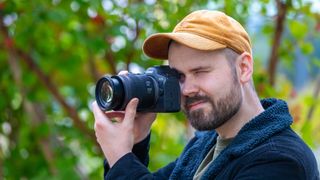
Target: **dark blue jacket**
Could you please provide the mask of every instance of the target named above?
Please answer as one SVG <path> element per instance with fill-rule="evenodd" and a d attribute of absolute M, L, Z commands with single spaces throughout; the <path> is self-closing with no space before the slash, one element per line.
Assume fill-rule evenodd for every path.
<path fill-rule="evenodd" d="M 209 167 L 202 177 L 202 179 L 270 179 L 306 179 L 319 180 L 319 174 L 316 161 L 312 152 L 308 147 L 290 127 L 292 122 L 292 118 L 289 113 L 287 105 L 284 101 L 273 99 L 267 99 L 261 101 L 265 111 L 250 121 L 243 127 L 235 138 L 221 153 Z M 188 143 L 180 157 L 175 161 L 154 173 L 149 172 L 147 168 L 149 158 L 148 153 L 150 136 L 140 143 L 135 145 L 132 152 L 125 155 L 110 169 L 105 162 L 105 179 L 192 179 L 198 167 L 208 152 L 216 142 L 217 134 L 214 130 L 213 131 L 197 132 L 194 138 Z"/>

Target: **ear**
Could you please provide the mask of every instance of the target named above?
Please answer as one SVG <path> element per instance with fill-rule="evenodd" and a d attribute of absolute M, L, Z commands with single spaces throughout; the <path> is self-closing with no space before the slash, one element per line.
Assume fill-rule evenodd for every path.
<path fill-rule="evenodd" d="M 252 77 L 253 71 L 253 60 L 251 54 L 248 53 L 248 52 L 244 52 L 238 57 L 239 79 L 242 84 L 244 84 L 250 81 Z"/>

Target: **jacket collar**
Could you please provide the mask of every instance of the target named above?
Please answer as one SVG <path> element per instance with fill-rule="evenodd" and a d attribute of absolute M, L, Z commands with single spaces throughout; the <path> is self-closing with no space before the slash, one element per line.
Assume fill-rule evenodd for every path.
<path fill-rule="evenodd" d="M 254 118 L 241 129 L 235 138 L 226 149 L 221 152 L 221 153 L 210 166 L 205 173 L 202 178 L 207 179 L 216 177 L 221 170 L 233 159 L 243 155 L 253 149 L 257 146 L 277 133 L 287 128 L 291 125 L 292 121 L 286 102 L 276 99 L 265 99 L 260 102 L 265 109 L 266 110 Z M 176 167 L 172 172 L 171 179 L 179 179 L 182 177 L 188 179 L 192 178 L 199 165 L 209 151 L 216 142 L 217 135 L 215 131 L 209 131 L 205 132 L 200 132 L 196 133 L 196 137 L 189 144 L 177 162 Z"/>

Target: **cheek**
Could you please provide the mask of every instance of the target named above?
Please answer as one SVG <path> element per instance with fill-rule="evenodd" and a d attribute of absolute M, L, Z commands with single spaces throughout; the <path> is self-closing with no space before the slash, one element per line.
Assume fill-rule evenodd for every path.
<path fill-rule="evenodd" d="M 209 78 L 203 79 L 200 81 L 199 82 L 200 92 L 202 92 L 207 95 L 211 97 L 219 97 L 221 96 L 231 88 L 230 85 L 231 85 L 230 78 L 221 76 L 215 76 L 215 78 Z M 212 77 L 214 77 L 213 75 Z"/>

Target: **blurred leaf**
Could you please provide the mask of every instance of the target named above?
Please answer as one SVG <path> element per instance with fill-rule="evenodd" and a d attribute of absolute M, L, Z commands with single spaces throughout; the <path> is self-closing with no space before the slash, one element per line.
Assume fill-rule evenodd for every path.
<path fill-rule="evenodd" d="M 22 97 L 20 93 L 15 93 L 13 99 L 11 101 L 12 108 L 15 110 L 19 108 L 21 106 L 22 102 Z"/>
<path fill-rule="evenodd" d="M 305 23 L 295 20 L 291 20 L 289 23 L 289 27 L 292 34 L 296 39 L 302 39 L 307 35 L 308 29 L 307 25 Z"/>
<path fill-rule="evenodd" d="M 303 126 L 301 130 L 302 136 L 302 137 L 307 144 L 312 147 L 314 147 L 313 135 L 312 130 L 312 126 L 310 122 L 311 121 L 306 121 Z"/>
<path fill-rule="evenodd" d="M 314 50 L 313 44 L 309 42 L 302 42 L 300 45 L 302 53 L 307 54 L 311 54 Z"/>
<path fill-rule="evenodd" d="M 312 58 L 312 65 L 316 66 L 314 67 L 320 68 L 320 59 L 318 58 Z"/>

